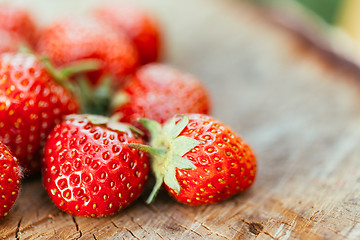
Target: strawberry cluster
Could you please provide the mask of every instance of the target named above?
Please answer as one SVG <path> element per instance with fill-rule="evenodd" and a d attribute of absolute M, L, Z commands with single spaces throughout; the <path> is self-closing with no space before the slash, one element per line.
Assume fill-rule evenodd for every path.
<path fill-rule="evenodd" d="M 86 15 L 59 20 L 40 30 L 27 11 L 8 5 L 0 5 L 0 217 L 6 214 L 14 203 L 19 190 L 21 176 L 35 175 L 41 171 L 44 186 L 54 204 L 64 211 L 75 216 L 99 217 L 114 214 L 138 198 L 146 186 L 152 170 L 156 183 L 146 202 L 151 203 L 162 186 L 177 201 L 190 205 L 201 205 L 219 202 L 247 189 L 253 184 L 256 174 L 256 158 L 250 147 L 226 125 L 208 115 L 211 109 L 210 97 L 205 85 L 198 79 L 161 62 L 163 38 L 159 24 L 151 14 L 140 7 L 121 4 L 117 6 L 101 6 Z"/>

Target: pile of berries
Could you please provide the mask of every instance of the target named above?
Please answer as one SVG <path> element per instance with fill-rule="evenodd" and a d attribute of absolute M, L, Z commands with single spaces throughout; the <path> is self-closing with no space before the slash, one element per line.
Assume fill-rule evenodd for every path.
<path fill-rule="evenodd" d="M 6 215 L 15 201 L 20 187 L 20 179 L 41 172 L 44 186 L 54 204 L 62 210 L 75 216 L 99 217 L 114 214 L 138 198 L 148 181 L 151 169 L 157 182 L 146 202 L 151 203 L 162 186 L 177 201 L 190 205 L 201 205 L 219 202 L 247 189 L 253 184 L 256 174 L 256 159 L 250 147 L 228 127 L 208 115 L 211 109 L 209 94 L 201 81 L 192 76 L 160 62 L 162 54 L 163 38 L 159 24 L 149 12 L 137 6 L 123 5 L 98 7 L 86 15 L 60 20 L 39 30 L 29 13 L 16 7 L 2 4 L 0 8 L 0 217 Z"/>

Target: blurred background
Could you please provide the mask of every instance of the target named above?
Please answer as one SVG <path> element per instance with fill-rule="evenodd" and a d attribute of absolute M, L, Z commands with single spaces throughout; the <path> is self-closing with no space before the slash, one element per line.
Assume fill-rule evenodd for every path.
<path fill-rule="evenodd" d="M 360 28 L 359 24 L 360 20 L 360 0 L 251 0 L 249 1 L 257 2 L 261 4 L 281 5 L 285 3 L 288 4 L 291 2 L 296 5 L 302 6 L 310 12 L 318 16 L 321 20 L 330 25 L 338 27 L 345 32 L 358 41 L 360 41 Z"/>

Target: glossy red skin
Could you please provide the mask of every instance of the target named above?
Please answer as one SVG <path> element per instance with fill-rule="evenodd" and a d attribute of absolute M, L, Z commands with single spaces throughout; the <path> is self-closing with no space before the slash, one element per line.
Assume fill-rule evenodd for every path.
<path fill-rule="evenodd" d="M 0 7 L 0 29 L 6 30 L 17 34 L 29 43 L 34 44 L 35 39 L 37 30 L 34 22 L 32 18 L 26 10 L 13 6 L 2 4 Z"/>
<path fill-rule="evenodd" d="M 9 149 L 0 141 L 0 200 L 0 219 L 7 214 L 14 204 L 18 194 L 20 186 L 20 173 L 19 166 L 17 160 L 11 153 Z"/>
<path fill-rule="evenodd" d="M 138 54 L 136 48 L 126 36 L 116 32 L 113 28 L 102 23 L 92 18 L 82 17 L 83 18 L 66 19 L 55 23 L 43 30 L 40 34 L 37 46 L 38 52 L 48 56 L 52 62 L 59 66 L 63 66 L 78 60 L 93 58 L 98 59 L 102 62 L 102 68 L 98 71 L 91 72 L 88 76 L 93 84 L 97 84 L 103 76 L 110 74 L 114 77 L 114 82 L 118 85 L 122 84 L 126 76 L 134 71 L 138 64 Z"/>
<path fill-rule="evenodd" d="M 99 19 L 115 27 L 120 32 L 124 32 L 133 42 L 136 46 L 140 56 L 140 60 L 142 64 L 158 61 L 161 55 L 162 41 L 162 35 L 160 27 L 153 15 L 149 12 L 139 6 L 132 5 L 122 3 L 124 4 L 118 4 L 114 6 L 102 6 L 95 10 L 94 15 Z"/>
<path fill-rule="evenodd" d="M 0 45 L 0 55 L 1 53 L 10 52 L 16 52 L 18 51 L 20 46 L 22 45 L 26 45 L 26 44 L 17 34 L 4 30 L 0 29 L 0 40 L 1 38 Z"/>
<path fill-rule="evenodd" d="M 0 140 L 4 142 L 18 159 L 20 164 L 24 169 L 24 174 L 31 174 L 40 170 L 41 157 L 40 157 L 41 151 L 47 136 L 52 129 L 56 124 L 61 122 L 63 116 L 78 111 L 78 104 L 70 92 L 55 82 L 52 78 L 46 71 L 42 64 L 32 55 L 12 53 L 0 54 Z"/>
<path fill-rule="evenodd" d="M 128 102 L 123 105 L 114 108 L 114 112 L 119 113 L 121 117 L 119 121 L 130 123 L 142 129 L 137 120 L 140 118 L 147 118 L 162 123 L 177 114 L 188 113 L 197 113 L 208 114 L 210 110 L 210 98 L 208 92 L 203 84 L 195 78 L 187 74 L 181 72 L 169 66 L 158 63 L 152 63 L 141 67 L 132 77 L 126 85 L 121 91 L 125 92 L 129 98 Z"/>
<path fill-rule="evenodd" d="M 88 120 L 68 120 L 57 126 L 49 136 L 45 149 L 45 154 L 43 162 L 43 182 L 46 189 L 53 202 L 62 210 L 75 216 L 81 216 L 96 217 L 114 214 L 119 210 L 125 207 L 135 200 L 141 193 L 147 181 L 149 172 L 149 160 L 147 154 L 135 149 L 131 149 L 126 145 L 129 143 L 144 143 L 141 139 L 131 133 L 126 133 L 108 129 L 103 126 L 90 124 Z M 68 192 L 70 193 L 69 197 L 65 197 Z"/>
<path fill-rule="evenodd" d="M 193 162 L 197 168 L 193 170 L 176 169 L 176 176 L 181 188 L 180 194 L 178 194 L 172 189 L 165 185 L 170 195 L 180 202 L 190 205 L 202 205 L 216 203 L 224 200 L 232 196 L 249 188 L 255 180 L 257 167 L 255 155 L 249 146 L 229 128 L 219 121 L 209 116 L 198 114 L 188 114 L 190 120 L 188 125 L 180 134 L 180 136 L 186 136 L 204 142 L 183 156 Z"/>

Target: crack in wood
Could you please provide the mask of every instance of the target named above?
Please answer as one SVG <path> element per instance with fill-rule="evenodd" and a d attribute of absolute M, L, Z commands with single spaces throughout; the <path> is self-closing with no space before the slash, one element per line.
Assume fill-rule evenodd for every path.
<path fill-rule="evenodd" d="M 241 233 L 241 231 L 231 226 L 230 229 L 231 229 L 237 232 L 237 233 Z"/>
<path fill-rule="evenodd" d="M 150 234 L 147 230 L 136 221 L 134 219 L 131 215 L 130 218 L 130 220 L 144 231 L 148 234 Z"/>
<path fill-rule="evenodd" d="M 162 235 L 161 235 L 157 232 L 155 233 L 162 239 L 164 239 Z"/>
<path fill-rule="evenodd" d="M 247 203 L 244 207 L 228 218 L 228 219 L 232 219 L 233 218 L 250 207 L 254 206 L 252 205 L 254 204 Z"/>
<path fill-rule="evenodd" d="M 145 205 L 148 209 L 157 214 L 155 215 L 158 216 L 161 214 L 162 214 L 156 207 L 149 205 Z M 158 220 L 162 223 L 168 228 L 174 231 L 178 231 L 179 230 L 174 227 L 170 225 L 162 219 L 158 217 Z M 187 228 L 178 223 L 176 219 L 170 216 L 166 215 L 166 216 L 174 221 L 174 225 L 175 224 L 180 227 L 186 229 L 184 230 L 188 230 Z"/>
<path fill-rule="evenodd" d="M 119 228 L 115 223 L 113 220 L 110 221 L 114 227 L 119 229 Z"/>
<path fill-rule="evenodd" d="M 97 239 L 94 233 L 93 236 L 94 240 L 98 240 Z"/>
<path fill-rule="evenodd" d="M 138 240 L 142 240 L 134 234 L 129 228 L 125 227 L 123 228 L 128 231 L 132 236 Z"/>
<path fill-rule="evenodd" d="M 336 230 L 329 227 L 326 227 L 326 228 L 334 233 L 339 236 L 343 238 L 344 239 L 346 239 L 348 237 L 342 234 Z"/>
<path fill-rule="evenodd" d="M 199 221 L 200 225 L 210 232 L 211 233 L 217 236 L 221 237 L 225 239 L 231 239 L 226 236 L 220 234 L 214 231 L 207 226 L 203 223 Z"/>
<path fill-rule="evenodd" d="M 190 228 L 186 227 L 186 226 L 179 223 L 175 222 L 175 224 L 189 231 L 190 231 L 204 239 L 205 239 L 201 234 Z"/>
<path fill-rule="evenodd" d="M 314 222 L 318 222 L 315 220 L 314 221 L 315 216 L 322 211 L 320 210 L 318 210 L 314 212 L 310 218 L 308 218 L 310 223 L 310 221 Z"/>
<path fill-rule="evenodd" d="M 279 238 L 276 238 L 270 234 L 270 233 L 266 231 L 263 231 L 261 232 L 267 235 L 271 238 L 277 240 L 279 240 Z M 258 234 L 257 236 L 259 236 Z M 257 237 L 256 236 L 256 238 L 257 238 Z"/>
<path fill-rule="evenodd" d="M 347 201 L 343 203 L 345 204 L 357 206 L 360 206 L 360 203 L 352 201 Z"/>
<path fill-rule="evenodd" d="M 20 240 L 20 228 L 23 217 L 21 217 L 17 225 L 16 231 L 15 234 L 15 238 L 16 240 Z"/>
<path fill-rule="evenodd" d="M 353 222 L 358 224 L 359 222 L 360 224 L 360 221 L 355 220 L 347 217 L 344 217 L 347 219 Z"/>
<path fill-rule="evenodd" d="M 190 231 L 202 238 L 205 239 L 201 234 L 190 228 L 177 222 L 178 220 L 174 218 L 174 217 L 170 215 L 165 213 L 165 216 L 173 220 L 176 225 L 180 227 L 185 229 L 186 230 Z M 152 205 L 145 205 L 146 207 L 158 215 L 163 213 L 154 206 Z M 175 229 L 160 218 L 158 218 L 161 222 L 171 229 L 175 230 L 177 229 Z"/>
<path fill-rule="evenodd" d="M 273 222 L 286 225 L 290 227 L 292 227 L 292 225 L 284 221 L 279 221 L 274 219 L 270 219 L 270 222 Z"/>
<path fill-rule="evenodd" d="M 255 222 L 251 222 L 245 219 L 240 217 L 236 217 L 236 219 L 238 219 L 242 221 L 243 222 L 248 225 L 248 228 L 249 232 L 250 232 L 255 235 L 258 235 L 263 232 L 264 227 L 261 223 Z"/>
<path fill-rule="evenodd" d="M 347 230 L 346 236 L 349 236 L 350 234 L 355 228 L 357 224 L 353 224 L 353 225 L 349 230 L 348 232 Z"/>
<path fill-rule="evenodd" d="M 83 235 L 81 230 L 80 229 L 75 217 L 73 215 L 72 218 L 73 222 L 75 225 L 76 231 L 80 234 L 78 235 L 80 236 L 75 239 L 80 239 L 82 236 Z"/>
<path fill-rule="evenodd" d="M 41 219 L 30 224 L 31 225 L 23 226 L 22 228 L 22 232 L 24 232 L 30 228 L 33 228 L 35 226 L 40 225 L 44 222 L 50 219 L 54 219 L 54 216 L 52 215 L 47 215 L 47 217 Z M 1 237 L 6 238 L 16 233 L 16 229 L 15 231 L 10 232 L 6 235 Z M 59 210 L 58 214 L 55 215 L 55 217 L 58 216 L 65 214 L 64 213 L 60 211 Z"/>
<path fill-rule="evenodd" d="M 262 232 L 263 228 L 264 228 L 262 224 L 258 223 L 255 223 L 253 222 L 249 224 L 249 231 L 254 234 L 257 235 L 261 234 L 259 233 Z"/>

